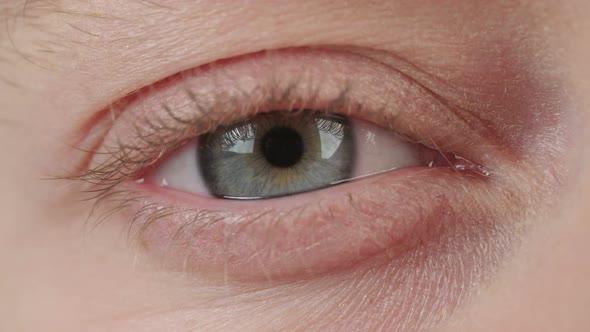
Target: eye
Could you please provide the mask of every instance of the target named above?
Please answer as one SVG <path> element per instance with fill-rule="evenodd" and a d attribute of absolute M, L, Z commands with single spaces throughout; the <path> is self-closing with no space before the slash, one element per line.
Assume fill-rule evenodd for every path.
<path fill-rule="evenodd" d="M 422 165 L 420 146 L 405 140 L 394 133 L 363 121 L 348 118 L 344 116 L 324 114 L 310 109 L 294 113 L 278 111 L 260 114 L 246 121 L 218 128 L 212 132 L 200 136 L 198 140 L 189 144 L 160 165 L 147 180 L 172 188 L 194 193 L 209 194 L 219 197 L 242 199 L 267 198 L 288 195 L 318 189 L 399 168 Z"/>
<path fill-rule="evenodd" d="M 336 51 L 302 49 L 278 51 L 251 55 L 180 73 L 139 91 L 105 110 L 104 121 L 112 123 L 91 159 L 87 171 L 78 178 L 89 184 L 87 192 L 97 195 L 94 211 L 100 221 L 113 216 L 123 216 L 121 223 L 141 244 L 142 249 L 176 269 L 187 270 L 207 278 L 249 282 L 265 280 L 308 278 L 391 256 L 418 254 L 443 232 L 476 222 L 492 225 L 497 214 L 490 213 L 485 196 L 497 195 L 488 184 L 491 172 L 482 163 L 501 158 L 486 127 L 442 102 L 440 97 L 405 74 L 360 56 Z"/>

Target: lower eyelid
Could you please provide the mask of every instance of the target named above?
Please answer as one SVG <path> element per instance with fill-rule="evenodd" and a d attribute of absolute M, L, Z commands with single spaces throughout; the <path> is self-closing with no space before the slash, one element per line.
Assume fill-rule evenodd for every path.
<path fill-rule="evenodd" d="M 492 218 L 483 211 L 474 210 L 463 214 L 462 207 L 476 204 L 479 181 L 460 176 L 446 168 L 409 169 L 378 176 L 370 179 L 295 196 L 262 201 L 227 201 L 197 196 L 176 191 L 153 187 L 147 189 L 143 186 L 140 192 L 152 191 L 151 199 L 160 202 L 175 202 L 161 209 L 150 202 L 143 202 L 150 208 L 132 216 L 142 230 L 140 236 L 146 248 L 178 268 L 191 270 L 208 275 L 224 274 L 232 280 L 252 281 L 268 279 L 299 277 L 303 274 L 320 274 L 346 267 L 384 251 L 394 256 L 428 241 L 428 237 L 435 236 L 440 227 L 452 227 L 458 223 L 469 222 L 474 216 L 478 222 Z M 149 209 L 163 213 L 164 218 L 152 218 Z M 463 197 L 464 190 L 472 190 L 470 197 Z M 453 187 L 462 188 L 454 192 Z"/>

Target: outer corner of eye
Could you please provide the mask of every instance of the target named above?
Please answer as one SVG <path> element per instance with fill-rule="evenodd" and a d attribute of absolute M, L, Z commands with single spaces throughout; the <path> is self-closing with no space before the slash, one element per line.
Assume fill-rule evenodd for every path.
<path fill-rule="evenodd" d="M 203 134 L 168 157 L 156 168 L 148 180 L 153 184 L 195 194 L 205 194 L 221 197 L 245 199 L 266 198 L 290 195 L 314 190 L 395 169 L 422 165 L 420 146 L 404 140 L 391 131 L 363 121 L 337 115 L 329 115 L 309 110 L 295 116 L 279 111 L 263 113 L 241 122 L 219 127 L 215 131 Z"/>

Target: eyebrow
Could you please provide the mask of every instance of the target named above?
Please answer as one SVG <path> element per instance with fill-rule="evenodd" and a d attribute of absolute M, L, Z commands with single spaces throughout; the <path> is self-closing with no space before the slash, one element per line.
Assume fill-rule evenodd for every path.
<path fill-rule="evenodd" d="M 12 2 L 6 2 L 0 3 L 0 22 L 5 22 L 4 26 L 0 26 L 0 42 L 4 39 L 17 32 L 19 28 L 26 26 L 35 26 L 40 30 L 44 29 L 43 22 L 47 16 L 57 13 L 68 13 L 64 4 L 64 0 L 17 0 Z M 46 22 L 49 29 L 49 22 Z"/>
<path fill-rule="evenodd" d="M 60 50 L 79 46 L 77 41 L 69 38 L 64 29 L 83 31 L 68 22 L 73 19 L 83 19 L 89 22 L 93 19 L 115 19 L 90 8 L 75 8 L 74 1 L 66 0 L 16 0 L 12 1 L 0 2 L 0 93 L 2 88 L 27 88 L 18 81 L 18 69 L 28 68 L 32 66 L 47 70 L 59 69 L 55 60 Z"/>
<path fill-rule="evenodd" d="M 280 5 L 266 5 L 262 14 L 258 5 L 272 0 L 241 2 L 239 6 L 232 5 L 232 0 L 208 1 L 176 0 L 173 8 L 160 0 L 137 0 L 125 2 L 125 6 L 114 6 L 114 1 L 92 2 L 67 0 L 23 0 L 17 5 L 5 5 L 0 9 L 18 24 L 0 30 L 11 38 L 0 39 L 0 100 L 11 100 L 10 92 L 3 98 L 3 87 L 16 87 L 32 91 L 31 97 L 42 99 L 46 108 L 59 109 L 72 115 L 72 121 L 82 124 L 102 110 L 141 89 L 189 69 L 266 50 L 305 47 L 353 47 L 391 54 L 391 65 L 396 68 L 397 59 L 406 59 L 415 67 L 435 78 L 463 93 L 460 100 L 465 101 L 468 95 L 502 96 L 501 100 L 523 106 L 517 91 L 526 91 L 526 95 L 538 95 L 539 109 L 549 110 L 546 105 L 559 105 L 560 91 L 542 90 L 540 86 L 532 89 L 529 81 L 542 81 L 547 86 L 560 86 L 549 79 L 541 79 L 543 68 L 550 70 L 554 67 L 541 62 L 547 47 L 542 32 L 545 25 L 543 13 L 537 12 L 523 0 L 509 3 L 477 1 L 465 2 L 458 0 L 441 2 L 434 0 L 417 4 L 413 0 L 353 2 L 306 0 L 295 3 L 286 1 Z M 508 107 L 499 107 L 506 111 L 506 120 L 525 118 L 530 107 Z M 380 39 L 369 35 L 373 28 L 382 32 Z M 27 87 L 32 82 L 42 82 L 37 90 Z M 492 94 L 491 89 L 502 89 L 503 94 Z M 383 33 L 383 24 L 387 24 L 388 32 Z"/>
<path fill-rule="evenodd" d="M 14 67 L 21 68 L 35 62 L 36 55 L 19 47 L 21 41 L 25 39 L 22 35 L 23 30 L 28 30 L 33 29 L 38 31 L 41 35 L 45 32 L 50 32 L 51 28 L 50 22 L 46 22 L 45 18 L 54 12 L 61 11 L 62 0 L 18 0 L 16 1 L 8 1 L 0 3 L 0 22 L 4 24 L 0 24 L 0 68 Z M 6 70 L 0 70 L 0 82 L 10 87 L 15 87 L 20 86 L 15 79 L 6 74 Z M 47 36 L 39 36 L 40 40 Z"/>
<path fill-rule="evenodd" d="M 492 21 L 503 12 L 521 18 L 508 21 L 502 16 L 503 24 L 491 27 L 497 30 L 518 30 L 509 24 L 521 25 L 520 31 L 535 30 L 522 28 L 532 14 L 522 6 L 516 11 L 502 4 L 427 1 L 421 4 L 405 0 L 358 2 L 307 1 L 307 6 L 285 2 L 282 6 L 266 4 L 264 14 L 258 11 L 265 0 L 248 2 L 236 7 L 230 0 L 196 2 L 189 0 L 166 1 L 158 0 L 137 0 L 125 2 L 125 6 L 114 6 L 113 2 L 105 1 L 98 4 L 65 0 L 22 0 L 14 4 L 0 6 L 9 23 L 5 29 L 0 28 L 0 77 L 4 76 L 2 62 L 9 62 L 5 67 L 34 66 L 58 71 L 61 62 L 68 62 L 71 81 L 82 81 L 81 74 L 98 82 L 108 82 L 119 97 L 177 72 L 218 60 L 267 49 L 338 44 L 371 44 L 365 33 L 375 27 L 373 22 L 388 19 L 392 26 L 387 43 L 401 55 L 417 60 L 419 56 L 428 61 L 438 61 L 437 65 L 446 65 L 457 61 L 439 61 L 431 54 L 465 53 L 458 48 L 469 46 L 462 35 L 471 26 L 486 26 L 474 18 L 481 16 L 483 21 Z M 469 37 L 475 40 L 487 37 L 490 33 L 477 30 Z M 204 43 L 217 45 L 216 49 L 201 51 Z M 322 19 L 322 27 L 314 26 L 318 19 Z M 358 24 L 363 29 L 351 29 Z M 354 15 L 362 9 L 363 15 Z M 446 15 L 452 10 L 455 16 Z M 284 39 L 290 39 L 287 46 Z M 465 17 L 464 21 L 456 19 Z"/>

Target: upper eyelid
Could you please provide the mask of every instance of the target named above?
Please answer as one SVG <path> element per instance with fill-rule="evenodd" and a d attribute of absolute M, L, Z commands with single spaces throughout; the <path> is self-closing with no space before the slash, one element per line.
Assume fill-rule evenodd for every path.
<path fill-rule="evenodd" d="M 464 100 L 472 100 L 473 97 L 467 98 L 465 89 L 457 89 L 450 85 L 444 80 L 422 69 L 405 59 L 389 52 L 350 46 L 343 47 L 339 46 L 317 46 L 311 49 L 328 55 L 342 53 L 346 53 L 375 62 L 419 86 L 431 96 L 436 98 L 440 95 L 445 95 L 437 101 Z M 145 95 L 160 90 L 168 85 L 179 84 L 185 74 L 192 75 L 202 72 L 200 68 L 210 68 L 211 64 L 206 64 L 196 69 L 192 69 L 164 78 L 149 85 L 138 89 L 127 95 L 122 97 L 111 103 L 104 109 L 93 115 L 71 135 L 77 143 L 73 145 L 80 146 L 90 136 L 96 136 L 97 126 L 101 131 L 106 127 L 110 127 L 129 105 L 134 103 Z M 283 53 L 291 51 L 291 49 L 280 49 L 263 52 L 266 53 Z M 220 60 L 224 62 L 232 62 L 251 55 L 245 55 L 228 59 Z M 190 96 L 192 92 L 186 88 L 186 95 Z M 213 64 L 218 68 L 223 66 Z M 387 105 L 380 105 L 377 107 L 384 107 Z M 448 106 L 453 107 L 455 102 Z M 194 103 L 195 107 L 200 104 Z M 294 51 L 301 51 L 299 48 Z"/>
<path fill-rule="evenodd" d="M 144 89 L 117 103 L 107 110 L 103 121 L 111 122 L 111 127 L 101 150 L 95 152 L 99 157 L 84 173 L 73 177 L 91 182 L 100 182 L 101 176 L 110 187 L 130 177 L 137 176 L 142 169 L 153 164 L 187 139 L 213 129 L 217 125 L 243 120 L 259 108 L 287 109 L 291 106 L 331 109 L 337 111 L 363 113 L 375 122 L 395 130 L 397 121 L 404 118 L 405 111 L 426 112 L 436 122 L 435 118 L 444 112 L 434 112 L 419 110 L 425 108 L 441 109 L 446 107 L 434 93 L 396 71 L 385 72 L 383 67 L 372 62 L 365 62 L 357 56 L 353 59 L 358 68 L 358 77 L 350 78 L 348 73 L 330 73 L 318 78 L 317 68 L 312 68 L 313 73 L 308 78 L 295 74 L 282 81 L 276 76 L 247 77 L 246 82 L 250 84 L 250 90 L 244 88 L 237 81 L 245 67 L 266 66 L 276 71 L 285 69 L 276 65 L 277 58 L 286 57 L 311 59 L 331 68 L 336 68 L 349 59 L 334 51 L 304 49 L 300 50 L 284 50 L 260 55 L 254 59 L 237 60 L 238 63 L 221 64 L 203 69 L 199 68 L 164 80 Z M 202 82 L 204 75 L 206 88 L 192 91 L 190 83 Z M 374 89 L 387 84 L 383 91 L 389 91 L 386 96 Z M 233 65 L 233 75 L 226 75 L 224 71 Z M 206 114 L 216 108 L 216 119 Z M 440 143 L 433 146 L 437 149 L 445 149 Z M 215 78 L 207 83 L 207 75 L 211 75 Z M 370 81 L 359 83 L 360 76 Z M 260 79 L 252 87 L 252 80 Z M 428 145 L 433 142 L 426 141 L 419 142 Z M 235 103 L 247 103 L 241 106 Z"/>
<path fill-rule="evenodd" d="M 188 109 L 178 113 L 188 113 L 188 118 L 194 118 L 193 113 L 200 114 L 204 117 L 210 117 L 206 120 L 217 122 L 219 115 L 211 118 L 206 110 L 212 108 L 221 109 L 225 108 L 235 110 L 231 100 L 244 102 L 249 95 L 256 94 L 259 100 L 247 100 L 257 106 L 263 101 L 266 107 L 280 107 L 293 108 L 284 103 L 291 103 L 295 100 L 311 104 L 318 98 L 318 94 L 326 84 L 317 78 L 312 81 L 308 81 L 307 91 L 298 94 L 292 93 L 301 85 L 302 77 L 290 77 L 288 83 L 279 85 L 273 77 L 262 77 L 254 88 L 249 91 L 241 87 L 239 83 L 226 87 L 234 92 L 224 95 L 209 91 L 198 93 L 188 86 L 182 86 L 185 72 L 136 92 L 133 96 L 134 103 L 144 91 L 148 96 L 161 90 L 162 85 L 181 86 L 180 94 L 185 97 L 182 105 L 177 104 L 173 108 L 165 99 L 158 101 L 161 105 L 150 105 L 148 106 L 164 109 L 169 117 L 178 122 L 186 121 L 181 115 L 176 113 L 176 107 Z M 336 95 L 332 92 L 332 96 L 324 99 L 329 100 L 329 107 L 336 109 L 338 104 L 344 104 L 351 94 L 349 93 L 353 86 L 359 84 L 352 84 L 353 80 L 348 80 L 337 89 Z M 207 71 L 211 71 L 210 67 L 205 72 L 200 69 L 188 71 L 187 78 L 203 75 Z M 119 114 L 120 110 L 126 108 L 131 103 L 125 102 L 122 106 L 118 106 L 110 111 Z M 378 105 L 370 105 L 374 108 L 387 108 L 386 102 Z M 221 69 L 221 75 L 227 80 L 234 80 L 234 77 L 225 75 Z M 217 71 L 223 66 L 215 65 L 212 71 Z M 238 115 L 234 120 L 243 120 Z M 210 90 L 217 89 L 217 85 L 210 88 Z M 204 122 L 200 120 L 192 124 Z M 393 81 L 401 81 L 398 79 L 392 79 Z M 226 116 L 229 112 L 223 112 Z M 236 98 L 236 91 L 239 96 Z M 177 94 L 174 98 L 178 98 Z"/>

